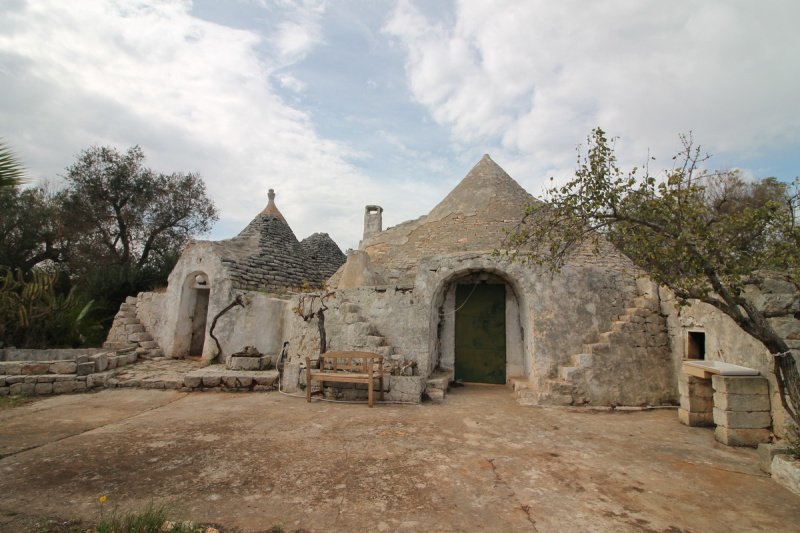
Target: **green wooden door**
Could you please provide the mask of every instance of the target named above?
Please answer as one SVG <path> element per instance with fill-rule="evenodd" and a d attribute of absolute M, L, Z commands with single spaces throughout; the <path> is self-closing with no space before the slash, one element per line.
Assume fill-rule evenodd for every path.
<path fill-rule="evenodd" d="M 506 380 L 506 340 L 505 317 L 505 286 L 501 284 L 480 284 L 476 285 L 458 285 L 456 289 L 455 342 L 455 379 L 472 382 L 505 384 Z"/>

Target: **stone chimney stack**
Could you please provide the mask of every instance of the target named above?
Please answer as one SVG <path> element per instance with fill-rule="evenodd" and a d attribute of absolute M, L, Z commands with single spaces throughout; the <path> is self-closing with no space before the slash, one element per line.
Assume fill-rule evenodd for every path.
<path fill-rule="evenodd" d="M 363 240 L 382 231 L 382 207 L 375 205 L 367 205 L 365 208 Z"/>

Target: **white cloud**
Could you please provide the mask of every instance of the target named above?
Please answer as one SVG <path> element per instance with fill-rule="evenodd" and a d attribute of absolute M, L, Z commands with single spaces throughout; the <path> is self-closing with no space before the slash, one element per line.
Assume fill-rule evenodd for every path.
<path fill-rule="evenodd" d="M 753 156 L 768 149 L 796 146 L 800 140 L 800 115 L 797 111 L 796 92 L 800 79 L 796 56 L 800 43 L 795 21 L 800 20 L 800 4 L 792 0 L 755 2 L 722 0 L 698 2 L 608 0 L 603 2 L 567 1 L 460 1 L 451 22 L 429 20 L 410 1 L 399 1 L 384 30 L 399 40 L 407 51 L 406 69 L 411 91 L 439 123 L 449 127 L 456 145 L 469 147 L 494 142 L 512 174 L 539 179 L 574 167 L 575 147 L 595 125 L 621 137 L 620 154 L 634 164 L 642 162 L 650 147 L 665 165 L 678 145 L 677 134 L 693 130 L 696 138 L 713 153 Z"/>
<path fill-rule="evenodd" d="M 325 6 L 319 2 L 291 3 L 290 21 L 275 20 L 276 40 L 191 17 L 189 2 L 164 0 L 148 2 L 130 0 L 65 2 L 40 0 L 5 12 L 0 35 L 0 80 L 4 87 L 4 101 L 0 106 L 0 123 L 8 130 L 0 132 L 27 160 L 36 162 L 33 171 L 49 178 L 63 170 L 80 150 L 93 144 L 112 144 L 122 148 L 139 143 L 144 149 L 151 167 L 163 171 L 200 171 L 229 228 L 241 227 L 265 205 L 268 187 L 278 191 L 278 204 L 300 239 L 314 231 L 326 231 L 346 247 L 358 239 L 352 228 L 360 228 L 361 206 L 371 202 L 377 188 L 346 161 L 350 148 L 317 135 L 309 115 L 288 105 L 272 92 L 272 79 L 292 89 L 302 89 L 302 83 L 284 70 L 291 62 L 300 60 L 318 42 L 318 15 Z M 257 51 L 266 42 L 279 44 L 273 55 Z"/>

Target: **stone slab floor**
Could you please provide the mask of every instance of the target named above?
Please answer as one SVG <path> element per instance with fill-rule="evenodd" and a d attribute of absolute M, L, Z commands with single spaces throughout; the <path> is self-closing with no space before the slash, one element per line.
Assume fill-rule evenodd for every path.
<path fill-rule="evenodd" d="M 613 413 L 517 406 L 503 386 L 469 386 L 452 391 L 443 404 L 375 406 L 305 401 L 276 393 L 204 393 L 127 389 L 54 397 L 0 413 L 0 531 L 20 531 L 36 516 L 96 519 L 98 495 L 108 495 L 108 505 L 137 508 L 152 500 L 172 503 L 183 517 L 249 531 L 263 531 L 276 524 L 313 531 L 672 531 L 800 531 L 800 499 L 758 471 L 755 450 L 727 448 L 715 442 L 711 430 L 681 426 L 674 410 Z"/>

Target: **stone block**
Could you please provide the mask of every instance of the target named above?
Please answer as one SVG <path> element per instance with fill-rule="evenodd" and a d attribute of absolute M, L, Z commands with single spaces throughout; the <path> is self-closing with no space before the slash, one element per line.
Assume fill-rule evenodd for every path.
<path fill-rule="evenodd" d="M 221 376 L 217 375 L 207 375 L 202 377 L 202 383 L 204 387 L 219 387 L 221 380 Z"/>
<path fill-rule="evenodd" d="M 109 358 L 108 356 L 108 365 L 107 369 L 110 370 L 117 368 L 118 362 L 119 361 L 118 357 L 114 356 L 110 356 Z"/>
<path fill-rule="evenodd" d="M 712 398 L 714 391 L 710 380 L 688 381 L 678 379 L 678 389 L 681 396 Z"/>
<path fill-rule="evenodd" d="M 385 338 L 381 336 L 373 335 L 367 335 L 365 342 L 367 347 L 374 348 L 381 346 L 385 343 Z"/>
<path fill-rule="evenodd" d="M 94 355 L 91 359 L 93 360 L 95 367 L 95 372 L 103 372 L 108 369 L 109 357 L 108 353 L 101 353 Z"/>
<path fill-rule="evenodd" d="M 420 376 L 389 376 L 390 384 L 387 399 L 391 401 L 398 401 L 419 403 L 425 386 L 424 378 Z"/>
<path fill-rule="evenodd" d="M 4 365 L 5 371 L 5 375 L 17 375 L 21 374 L 21 369 L 22 367 L 21 363 L 8 363 Z"/>
<path fill-rule="evenodd" d="M 678 409 L 678 416 L 681 423 L 691 427 L 706 427 L 714 425 L 713 412 L 703 412 L 697 413 L 688 411 L 682 408 Z"/>
<path fill-rule="evenodd" d="M 57 394 L 64 393 L 68 393 L 74 391 L 76 383 L 74 379 L 67 381 L 57 381 L 53 383 L 53 392 Z"/>
<path fill-rule="evenodd" d="M 281 388 L 284 392 L 293 393 L 297 391 L 301 371 L 299 363 L 286 363 L 284 366 L 281 378 Z"/>
<path fill-rule="evenodd" d="M 145 330 L 144 326 L 139 323 L 134 323 L 125 326 L 125 332 L 130 335 L 131 334 L 144 332 Z"/>
<path fill-rule="evenodd" d="M 254 357 L 236 356 L 230 356 L 225 367 L 231 370 L 256 371 L 266 367 L 265 364 L 269 362 L 269 357 L 267 356 Z"/>
<path fill-rule="evenodd" d="M 85 391 L 87 388 L 87 384 L 85 381 L 81 382 L 82 381 L 76 381 L 74 390 L 77 392 L 80 391 Z"/>
<path fill-rule="evenodd" d="M 715 399 L 713 398 L 697 396 L 689 396 L 681 395 L 680 400 L 680 407 L 687 411 L 695 413 L 710 413 L 715 405 Z"/>
<path fill-rule="evenodd" d="M 5 378 L 6 384 L 10 386 L 11 385 L 16 383 L 20 383 L 25 381 L 25 377 L 20 375 L 14 375 L 12 376 L 8 376 Z"/>
<path fill-rule="evenodd" d="M 772 461 L 776 455 L 788 453 L 788 448 L 774 443 L 760 443 L 757 447 L 758 460 L 760 469 L 766 473 L 771 473 Z"/>
<path fill-rule="evenodd" d="M 5 387 L 6 385 L 6 378 L 1 376 L 0 377 L 0 387 Z"/>
<path fill-rule="evenodd" d="M 745 394 L 729 394 L 716 392 L 713 397 L 713 402 L 715 407 L 721 410 L 728 411 L 746 411 L 750 412 L 759 411 L 770 411 L 770 397 L 767 395 Z"/>
<path fill-rule="evenodd" d="M 83 376 L 95 373 L 95 363 L 91 361 L 87 361 L 89 362 L 81 363 L 77 364 L 76 369 L 76 374 L 79 376 Z"/>
<path fill-rule="evenodd" d="M 37 383 L 34 389 L 34 393 L 38 395 L 44 395 L 53 393 L 53 383 Z"/>
<path fill-rule="evenodd" d="M 184 384 L 184 380 L 179 378 L 165 378 L 163 381 L 165 389 L 172 389 L 174 390 L 182 388 Z"/>
<path fill-rule="evenodd" d="M 34 393 L 35 389 L 35 383 L 27 383 L 21 382 L 19 383 L 10 384 L 9 391 L 11 395 L 30 395 Z"/>
<path fill-rule="evenodd" d="M 240 376 L 236 378 L 236 384 L 237 388 L 249 388 L 251 387 L 253 383 L 253 379 L 252 377 L 244 376 Z"/>
<path fill-rule="evenodd" d="M 128 339 L 133 342 L 148 341 L 152 341 L 153 339 L 149 333 L 145 332 L 138 333 L 129 334 Z"/>
<path fill-rule="evenodd" d="M 237 378 L 234 376 L 223 376 L 221 380 L 222 384 L 227 388 L 234 389 L 237 387 Z"/>
<path fill-rule="evenodd" d="M 771 471 L 773 480 L 795 494 L 800 495 L 800 459 L 794 458 L 788 455 L 775 455 L 772 461 Z"/>
<path fill-rule="evenodd" d="M 190 375 L 186 374 L 183 383 L 185 387 L 190 388 L 196 388 L 200 386 L 202 382 L 202 377 L 195 375 Z"/>
<path fill-rule="evenodd" d="M 751 412 L 741 411 L 727 411 L 716 408 L 713 409 L 713 420 L 716 425 L 734 429 L 757 429 L 770 427 L 772 422 L 770 413 L 762 411 Z"/>
<path fill-rule="evenodd" d="M 76 372 L 77 367 L 77 363 L 74 361 L 55 361 L 49 365 L 49 372 L 55 374 L 71 374 Z"/>
<path fill-rule="evenodd" d="M 21 370 L 21 374 L 28 375 L 33 375 L 44 374 L 48 373 L 50 365 L 49 363 L 24 363 Z"/>
<path fill-rule="evenodd" d="M 7 396 L 10 394 L 10 390 L 9 387 L 0 387 L 0 397 Z"/>
<path fill-rule="evenodd" d="M 720 426 L 715 427 L 715 437 L 717 441 L 729 446 L 737 446 L 756 447 L 758 444 L 768 442 L 770 438 L 770 431 L 767 429 L 757 429 L 731 428 Z"/>
<path fill-rule="evenodd" d="M 715 392 L 731 394 L 756 394 L 769 395 L 769 386 L 766 378 L 759 376 L 724 376 L 716 374 L 712 376 L 712 384 Z"/>
<path fill-rule="evenodd" d="M 36 382 L 39 383 L 51 383 L 55 381 L 56 381 L 56 376 L 51 374 L 52 375 L 44 375 L 36 376 Z"/>
<path fill-rule="evenodd" d="M 89 361 L 89 355 L 87 354 L 82 354 L 84 355 L 77 356 L 75 359 L 76 364 L 78 364 L 85 363 Z"/>
<path fill-rule="evenodd" d="M 256 385 L 262 385 L 272 387 L 276 381 L 278 376 L 277 372 L 273 371 L 269 371 L 267 372 L 263 372 L 251 377 Z"/>
<path fill-rule="evenodd" d="M 251 389 L 255 392 L 266 392 L 272 390 L 272 386 L 266 385 L 256 385 Z"/>

